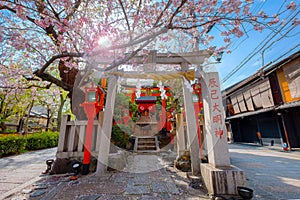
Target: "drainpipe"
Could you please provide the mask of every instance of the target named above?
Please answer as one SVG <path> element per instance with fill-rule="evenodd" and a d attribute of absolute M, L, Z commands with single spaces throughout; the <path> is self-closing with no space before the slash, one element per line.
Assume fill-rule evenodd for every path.
<path fill-rule="evenodd" d="M 283 127 L 285 136 L 286 137 L 286 141 L 288 145 L 288 149 L 291 150 L 290 140 L 289 139 L 287 130 L 285 125 L 284 118 L 282 114 L 283 113 L 277 113 L 280 114 Z"/>

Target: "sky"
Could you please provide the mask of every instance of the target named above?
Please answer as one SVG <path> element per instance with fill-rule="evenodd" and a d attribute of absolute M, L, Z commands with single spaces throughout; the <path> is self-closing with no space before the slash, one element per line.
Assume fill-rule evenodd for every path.
<path fill-rule="evenodd" d="M 300 25 L 296 26 L 291 25 L 291 23 L 287 23 L 286 27 L 278 28 L 278 33 L 266 29 L 261 33 L 256 31 L 252 31 L 245 35 L 241 38 L 233 39 L 233 45 L 230 46 L 232 53 L 228 54 L 224 53 L 220 64 L 215 64 L 219 73 L 223 89 L 235 84 L 257 72 L 262 66 L 271 62 L 275 63 L 300 50 Z M 282 5 L 285 1 L 284 8 L 288 1 L 280 0 L 256 0 L 253 9 L 258 12 L 262 9 L 267 13 L 272 12 L 276 12 Z M 286 12 L 284 18 L 288 19 L 294 18 L 300 19 L 300 1 L 296 0 L 295 2 L 298 6 L 294 12 Z M 233 70 L 237 68 L 241 68 L 233 72 Z M 228 77 L 231 72 L 232 75 Z"/>

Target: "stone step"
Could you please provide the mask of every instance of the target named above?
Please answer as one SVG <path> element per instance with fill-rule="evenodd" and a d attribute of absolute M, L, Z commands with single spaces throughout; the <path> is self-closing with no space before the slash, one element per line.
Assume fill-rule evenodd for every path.
<path fill-rule="evenodd" d="M 138 148 L 137 151 L 150 150 L 156 151 L 156 148 Z"/>
<path fill-rule="evenodd" d="M 156 146 L 155 142 L 153 143 L 144 143 L 146 142 L 139 143 L 138 141 L 138 146 L 146 146 L 144 145 L 149 146 Z"/>
<path fill-rule="evenodd" d="M 156 145 L 155 141 L 138 141 L 139 146 L 140 145 L 147 144 L 151 144 Z"/>
<path fill-rule="evenodd" d="M 140 139 L 153 139 L 157 138 L 157 136 L 136 136 Z"/>
<path fill-rule="evenodd" d="M 148 149 L 152 149 L 156 150 L 156 146 L 142 145 L 140 145 L 136 148 L 138 148 L 138 150 Z"/>
<path fill-rule="evenodd" d="M 158 155 L 160 152 L 157 150 L 139 150 L 135 153 L 141 154 L 154 155 Z"/>
<path fill-rule="evenodd" d="M 136 137 L 135 141 L 134 150 L 135 152 L 140 153 L 147 153 L 154 152 L 154 153 L 158 152 L 159 148 L 158 144 L 158 140 L 156 136 L 152 136 L 148 137 L 146 136 L 142 136 L 144 137 Z"/>
<path fill-rule="evenodd" d="M 155 142 L 155 139 L 151 138 L 147 139 L 143 138 L 138 140 L 140 141 L 138 142 Z"/>

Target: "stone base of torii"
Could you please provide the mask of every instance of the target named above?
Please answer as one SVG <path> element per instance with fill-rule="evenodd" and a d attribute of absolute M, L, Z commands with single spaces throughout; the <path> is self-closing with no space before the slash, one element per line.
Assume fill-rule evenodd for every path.
<path fill-rule="evenodd" d="M 192 99 L 192 95 L 188 89 L 183 85 L 184 103 L 186 113 L 187 129 L 187 136 L 191 158 L 192 175 L 201 175 L 209 194 L 216 195 L 237 195 L 237 186 L 246 186 L 246 179 L 243 171 L 230 164 L 230 160 L 227 139 L 227 133 L 225 123 L 224 109 L 222 104 L 222 100 L 219 77 L 217 72 L 212 72 L 206 73 L 202 71 L 195 74 L 195 78 L 201 81 L 203 96 L 205 131 L 205 141 L 208 158 L 209 163 L 201 163 L 199 147 L 197 137 L 197 128 Z M 105 173 L 107 169 L 108 158 L 110 146 L 111 132 L 117 82 L 117 77 L 112 72 L 108 77 L 108 89 L 106 99 L 105 109 L 102 130 L 100 134 L 100 141 L 98 159 L 96 174 L 100 175 Z M 181 55 L 173 56 L 167 55 L 164 57 L 157 55 L 149 55 L 149 62 L 163 64 L 180 64 L 182 68 L 182 72 L 186 72 L 189 64 L 202 64 L 205 58 L 211 56 L 202 52 L 194 53 L 190 55 L 186 54 L 182 57 Z M 185 151 L 184 146 L 183 128 L 180 126 L 180 122 L 177 122 L 177 151 L 179 157 Z M 131 72 L 130 77 L 135 76 Z M 152 58 L 158 58 L 156 61 Z M 123 76 L 126 77 L 126 71 Z M 184 79 L 186 77 L 180 76 Z"/>

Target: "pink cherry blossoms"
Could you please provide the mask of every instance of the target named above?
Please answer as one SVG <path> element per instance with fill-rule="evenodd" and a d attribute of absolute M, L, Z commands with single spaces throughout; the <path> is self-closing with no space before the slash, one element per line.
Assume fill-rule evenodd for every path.
<path fill-rule="evenodd" d="M 179 41 L 174 36 L 184 34 L 188 35 L 186 41 L 181 42 L 187 46 L 199 45 L 198 48 L 204 48 L 230 52 L 229 45 L 235 37 L 244 37 L 245 33 L 251 30 L 262 31 L 267 28 L 283 25 L 286 21 L 282 15 L 287 12 L 293 12 L 299 8 L 295 1 L 286 2 L 277 13 L 270 13 L 266 11 L 252 9 L 256 1 L 250 0 L 213 0 L 191 1 L 182 0 L 164 1 L 124 1 L 104 1 L 61 0 L 40 1 L 21 0 L 17 1 L 0 1 L 0 17 L 1 21 L 0 36 L 0 41 L 5 50 L 0 53 L 3 58 L 2 66 L 8 66 L 2 70 L 9 70 L 9 66 L 18 66 L 26 71 L 30 71 L 25 77 L 29 80 L 40 79 L 44 81 L 53 83 L 66 90 L 71 91 L 73 82 L 69 78 L 66 83 L 61 72 L 74 73 L 72 77 L 77 74 L 78 68 L 85 68 L 90 59 L 96 56 L 112 57 L 116 60 L 109 65 L 100 67 L 102 69 L 112 69 L 124 63 L 130 63 L 130 58 L 144 50 L 151 50 L 154 46 L 159 47 L 158 51 L 164 52 L 178 50 L 178 46 L 170 48 L 167 44 L 172 40 Z M 111 46 L 99 45 L 98 41 L 105 36 L 109 36 Z M 219 38 L 223 41 L 215 48 L 214 40 Z M 294 18 L 293 25 L 299 25 L 299 18 Z M 189 48 L 181 48 L 190 50 Z"/>

